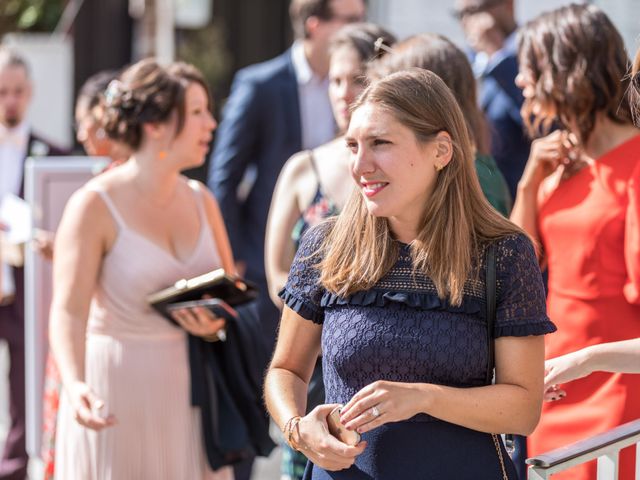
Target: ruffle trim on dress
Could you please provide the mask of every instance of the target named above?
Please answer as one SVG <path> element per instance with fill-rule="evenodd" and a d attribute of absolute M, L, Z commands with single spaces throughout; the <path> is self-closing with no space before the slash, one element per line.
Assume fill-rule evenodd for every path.
<path fill-rule="evenodd" d="M 417 292 L 384 291 L 372 289 L 370 290 L 357 292 L 347 297 L 342 297 L 330 292 L 325 292 L 322 297 L 320 304 L 321 308 L 349 305 L 383 307 L 389 304 L 403 304 L 412 308 L 423 310 L 441 310 L 455 313 L 476 314 L 480 314 L 482 319 L 485 315 L 485 305 L 483 301 L 467 295 L 463 300 L 460 306 L 453 306 L 446 300 L 439 298 L 436 294 Z"/>
<path fill-rule="evenodd" d="M 304 318 L 318 324 L 322 324 L 324 320 L 324 312 L 321 310 L 312 306 L 308 301 L 303 300 L 285 288 L 283 288 L 278 295 L 288 307 Z"/>
<path fill-rule="evenodd" d="M 515 337 L 534 336 L 543 335 L 555 332 L 557 328 L 548 318 L 543 320 L 536 320 L 529 323 L 505 324 L 496 324 L 494 331 L 495 338 L 509 336 Z"/>

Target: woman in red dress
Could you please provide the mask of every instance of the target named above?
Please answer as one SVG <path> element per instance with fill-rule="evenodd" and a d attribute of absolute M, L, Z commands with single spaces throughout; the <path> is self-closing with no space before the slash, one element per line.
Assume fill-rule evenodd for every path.
<path fill-rule="evenodd" d="M 629 66 L 622 39 L 606 15 L 594 5 L 570 5 L 539 16 L 524 27 L 519 40 L 520 72 L 516 80 L 524 93 L 523 117 L 533 133 L 558 125 L 558 130 L 533 142 L 530 157 L 519 186 L 511 219 L 539 241 L 541 264 L 546 265 L 549 273 L 548 314 L 559 330 L 546 339 L 547 358 L 555 357 L 595 344 L 640 337 L 640 130 L 633 126 L 626 92 L 629 84 L 626 74 Z M 640 375 L 599 372 L 562 386 L 565 395 L 552 395 L 556 400 L 545 404 L 539 425 L 529 440 L 529 457 L 587 438 L 640 417 Z M 556 475 L 554 479 L 586 480 L 597 478 L 595 461 Z M 620 479 L 633 479 L 634 449 L 627 449 L 621 453 Z"/>

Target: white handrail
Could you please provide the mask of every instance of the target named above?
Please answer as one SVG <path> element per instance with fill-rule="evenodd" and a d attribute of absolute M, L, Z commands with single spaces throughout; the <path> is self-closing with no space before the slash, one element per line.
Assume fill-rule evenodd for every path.
<path fill-rule="evenodd" d="M 625 424 L 598 435 L 526 460 L 527 464 L 531 465 L 528 471 L 527 480 L 547 480 L 554 474 L 594 459 L 598 460 L 597 473 L 597 480 L 618 480 L 618 473 L 619 451 L 636 443 L 636 480 L 640 480 L 640 419 Z"/>

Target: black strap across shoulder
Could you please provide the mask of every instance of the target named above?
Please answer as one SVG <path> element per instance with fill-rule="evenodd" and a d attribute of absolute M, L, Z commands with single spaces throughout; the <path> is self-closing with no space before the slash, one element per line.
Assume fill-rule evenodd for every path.
<path fill-rule="evenodd" d="M 490 385 L 492 382 L 495 364 L 495 353 L 494 338 L 493 334 L 496 317 L 496 264 L 495 243 L 490 243 L 486 249 L 486 267 L 485 292 L 487 328 L 488 362 L 485 384 Z"/>

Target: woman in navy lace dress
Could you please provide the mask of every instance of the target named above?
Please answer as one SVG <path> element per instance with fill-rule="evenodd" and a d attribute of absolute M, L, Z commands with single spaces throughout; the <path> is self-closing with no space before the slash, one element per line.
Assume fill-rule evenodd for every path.
<path fill-rule="evenodd" d="M 515 479 L 515 471 L 496 433 L 530 433 L 538 421 L 542 397 L 544 345 L 542 336 L 556 329 L 546 316 L 544 292 L 533 246 L 524 233 L 493 210 L 483 196 L 474 170 L 472 147 L 462 114 L 448 87 L 432 72 L 415 69 L 394 74 L 371 84 L 355 104 L 346 139 L 351 155 L 351 174 L 359 187 L 338 217 L 313 228 L 304 236 L 282 295 L 285 304 L 276 351 L 265 383 L 267 407 L 292 447 L 303 451 L 309 460 L 306 479 L 384 480 L 411 479 Z M 496 254 L 495 385 L 485 385 L 488 359 L 485 305 L 484 251 L 489 244 L 495 245 Z M 321 348 L 327 401 L 304 416 L 307 383 Z M 343 443 L 328 433 L 327 416 L 337 404 L 344 404 L 340 417 L 346 428 L 361 433 L 362 441 L 354 447 Z"/>

